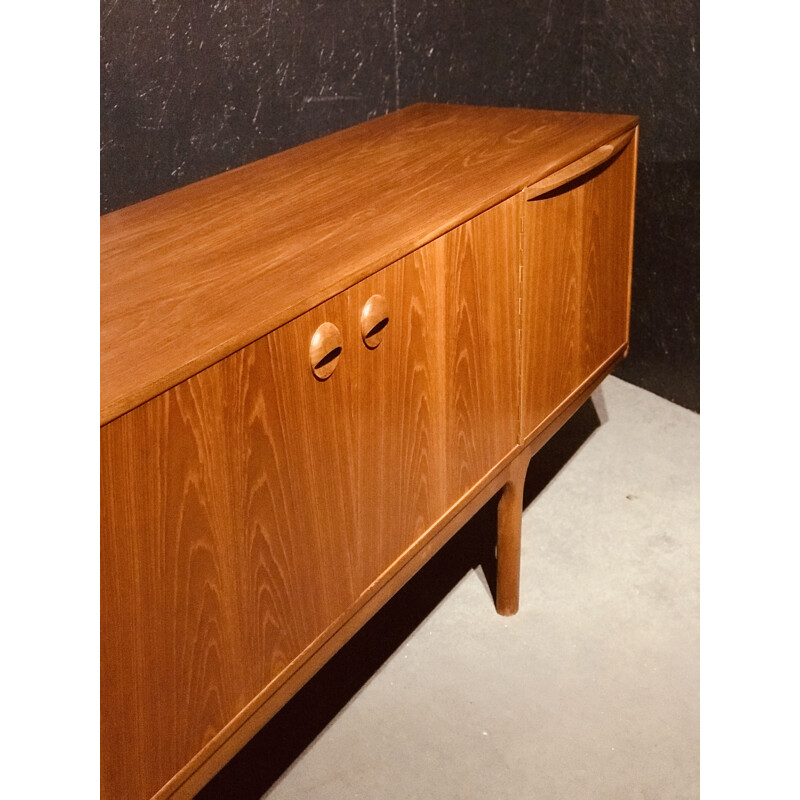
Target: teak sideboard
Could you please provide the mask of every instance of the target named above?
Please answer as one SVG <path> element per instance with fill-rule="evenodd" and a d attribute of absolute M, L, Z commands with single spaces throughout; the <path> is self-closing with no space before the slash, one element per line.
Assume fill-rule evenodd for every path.
<path fill-rule="evenodd" d="M 580 405 L 627 350 L 638 120 L 632 116 L 419 104 L 101 217 L 101 792 L 109 799 L 189 798 L 488 500 L 499 492 L 496 606 L 503 615 L 517 611 L 522 490 L 528 460 Z"/>

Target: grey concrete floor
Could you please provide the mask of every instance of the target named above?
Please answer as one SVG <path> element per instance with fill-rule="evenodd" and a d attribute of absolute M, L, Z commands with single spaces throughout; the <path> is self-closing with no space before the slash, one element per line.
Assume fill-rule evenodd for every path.
<path fill-rule="evenodd" d="M 523 527 L 521 610 L 514 618 L 496 616 L 491 599 L 491 557 L 487 557 L 494 511 L 491 504 L 322 672 L 208 788 L 202 797 L 262 797 L 266 800 L 362 798 L 562 799 L 636 798 L 674 800 L 699 797 L 699 415 L 610 376 L 592 398 L 533 461 L 528 476 Z"/>

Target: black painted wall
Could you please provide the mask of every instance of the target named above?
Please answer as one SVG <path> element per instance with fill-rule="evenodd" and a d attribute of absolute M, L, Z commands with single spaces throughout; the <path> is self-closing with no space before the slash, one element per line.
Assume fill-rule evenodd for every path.
<path fill-rule="evenodd" d="M 193 3 L 163 0 L 101 0 L 101 210 L 102 214 L 418 101 L 431 101 L 635 113 L 641 118 L 641 130 L 630 356 L 616 370 L 617 376 L 699 411 L 699 0 L 512 0 L 487 4 L 484 0 L 251 0 Z"/>

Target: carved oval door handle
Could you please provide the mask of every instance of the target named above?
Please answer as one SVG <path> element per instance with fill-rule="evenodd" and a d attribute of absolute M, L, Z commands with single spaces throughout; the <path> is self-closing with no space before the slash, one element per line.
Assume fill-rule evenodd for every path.
<path fill-rule="evenodd" d="M 361 330 L 362 338 L 366 346 L 371 349 L 378 347 L 382 340 L 385 329 L 389 322 L 387 301 L 382 295 L 376 294 L 369 298 L 362 309 L 361 318 Z"/>
<path fill-rule="evenodd" d="M 342 336 L 338 328 L 330 322 L 323 322 L 312 335 L 309 352 L 310 363 L 313 374 L 320 380 L 325 380 L 332 374 L 338 363 L 342 350 Z"/>

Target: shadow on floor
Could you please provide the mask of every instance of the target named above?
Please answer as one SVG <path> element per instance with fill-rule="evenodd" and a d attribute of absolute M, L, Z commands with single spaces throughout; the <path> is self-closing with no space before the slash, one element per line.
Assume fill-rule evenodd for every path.
<path fill-rule="evenodd" d="M 195 800 L 256 800 L 266 793 L 270 788 L 470 570 L 479 570 L 490 593 L 495 593 L 495 528 L 498 496 L 495 496 L 365 625 L 223 769 L 197 796 Z M 604 410 L 586 402 L 533 458 L 526 477 L 523 505 L 528 506 L 599 426 Z"/>

